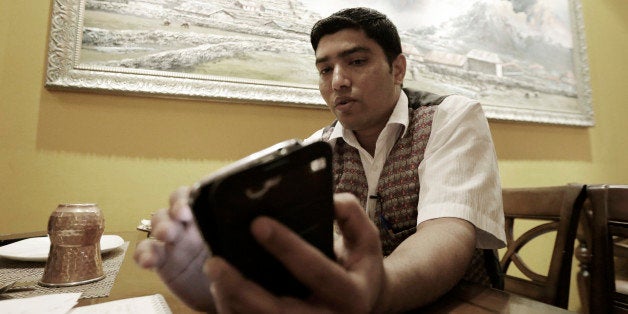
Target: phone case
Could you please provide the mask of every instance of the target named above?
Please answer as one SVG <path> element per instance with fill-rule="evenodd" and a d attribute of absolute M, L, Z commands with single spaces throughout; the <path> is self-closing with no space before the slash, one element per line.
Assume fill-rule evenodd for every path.
<path fill-rule="evenodd" d="M 199 227 L 213 254 L 223 257 L 242 272 L 248 278 L 260 284 L 270 291 L 278 295 L 288 295 L 305 298 L 309 293 L 308 289 L 299 282 L 284 268 L 282 264 L 268 253 L 255 241 L 250 232 L 250 224 L 255 217 L 262 215 L 272 217 L 290 228 L 333 260 L 333 200 L 331 148 L 327 142 L 316 142 L 302 147 L 299 143 L 292 143 L 262 155 L 216 177 L 199 187 L 192 205 Z"/>

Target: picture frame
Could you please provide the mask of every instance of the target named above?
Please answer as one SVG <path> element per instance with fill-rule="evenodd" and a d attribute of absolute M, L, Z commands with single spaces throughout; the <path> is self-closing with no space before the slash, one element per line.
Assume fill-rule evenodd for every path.
<path fill-rule="evenodd" d="M 212 101 L 326 108 L 318 90 L 313 51 L 309 43 L 309 31 L 315 21 L 347 6 L 368 6 L 383 12 L 397 25 L 408 64 L 404 86 L 442 94 L 461 94 L 480 101 L 488 118 L 492 120 L 513 121 L 589 127 L 594 125 L 588 61 L 580 0 L 537 0 L 546 6 L 526 7 L 531 1 L 507 0 L 439 0 L 419 1 L 349 0 L 276 0 L 272 1 L 250 0 L 53 0 L 51 13 L 45 84 L 46 89 L 179 98 L 207 99 Z"/>

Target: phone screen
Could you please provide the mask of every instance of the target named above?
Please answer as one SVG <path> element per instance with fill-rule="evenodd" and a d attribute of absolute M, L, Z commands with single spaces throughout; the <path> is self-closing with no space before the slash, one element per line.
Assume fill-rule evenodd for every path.
<path fill-rule="evenodd" d="M 268 253 L 255 241 L 250 232 L 250 225 L 253 219 L 261 215 L 272 217 L 290 228 L 333 260 L 333 196 L 331 158 L 331 149 L 328 143 L 318 142 L 312 144 L 292 149 L 288 153 L 279 155 L 275 158 L 267 158 L 262 162 L 225 175 L 201 186 L 192 204 L 193 211 L 200 229 L 213 254 L 221 256 L 235 266 L 248 278 L 260 284 L 277 295 L 290 295 L 298 297 L 306 297 L 310 291 L 299 282 L 284 268 L 282 264 Z"/>

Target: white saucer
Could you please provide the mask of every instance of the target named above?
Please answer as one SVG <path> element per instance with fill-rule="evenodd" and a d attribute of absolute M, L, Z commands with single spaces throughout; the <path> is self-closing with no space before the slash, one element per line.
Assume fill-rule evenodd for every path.
<path fill-rule="evenodd" d="M 50 247 L 50 241 L 48 237 L 38 237 L 25 239 L 0 247 L 0 257 L 16 260 L 25 261 L 45 262 L 47 260 Z M 102 235 L 100 243 L 101 249 L 101 253 L 106 253 L 123 245 L 124 241 L 120 236 L 114 235 Z"/>

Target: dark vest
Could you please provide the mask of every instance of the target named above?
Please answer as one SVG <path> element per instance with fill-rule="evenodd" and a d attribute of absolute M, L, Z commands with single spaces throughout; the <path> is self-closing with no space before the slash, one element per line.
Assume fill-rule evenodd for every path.
<path fill-rule="evenodd" d="M 368 195 L 368 187 L 358 150 L 347 144 L 342 138 L 338 138 L 334 148 L 333 161 L 335 193 L 347 192 L 355 194 L 364 208 L 368 197 L 375 198 L 377 203 L 371 217 L 380 231 L 380 235 L 384 256 L 388 255 L 405 239 L 416 232 L 418 199 L 420 187 L 417 168 L 423 159 L 425 150 L 430 136 L 433 117 L 436 107 L 447 97 L 436 95 L 432 93 L 403 89 L 408 97 L 409 113 L 409 122 L 405 135 L 397 140 L 387 158 L 380 176 L 376 195 Z M 487 282 L 483 265 L 483 250 L 476 250 L 473 262 L 465 278 L 478 282 Z M 323 130 L 323 140 L 328 141 L 336 122 Z"/>
<path fill-rule="evenodd" d="M 368 189 L 366 177 L 363 169 L 358 150 L 345 143 L 343 139 L 338 139 L 335 146 L 333 158 L 335 193 L 348 192 L 357 196 L 364 208 L 368 197 L 376 198 L 376 206 L 372 215 L 373 221 L 379 229 L 385 255 L 389 255 L 403 240 L 416 231 L 418 197 L 419 193 L 418 167 L 423 158 L 426 146 L 429 139 L 435 106 L 439 104 L 444 98 L 431 93 L 412 91 L 406 91 L 409 101 L 409 125 L 404 136 L 398 139 L 394 145 L 386 161 L 378 182 L 378 193 L 371 196 L 367 195 Z M 325 130 L 322 138 L 327 141 L 333 130 L 333 125 Z"/>

